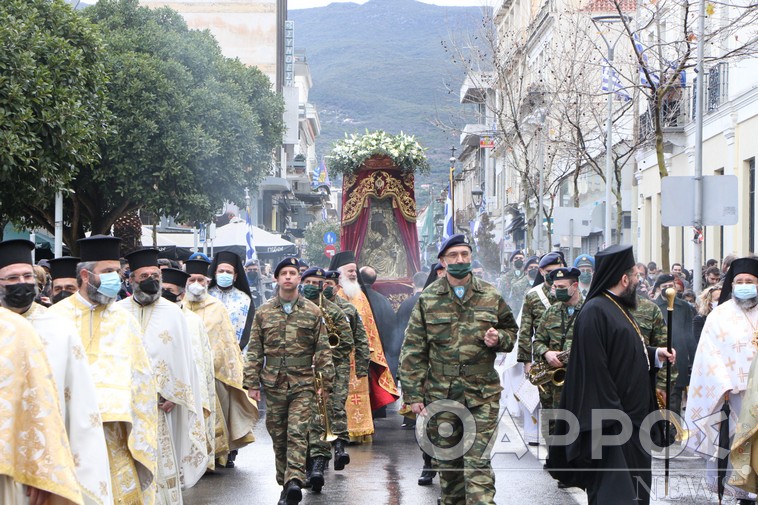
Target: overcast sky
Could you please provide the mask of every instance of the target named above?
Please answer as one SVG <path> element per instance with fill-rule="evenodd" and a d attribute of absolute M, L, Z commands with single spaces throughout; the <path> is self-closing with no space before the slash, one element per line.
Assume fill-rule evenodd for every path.
<path fill-rule="evenodd" d="M 288 0 L 288 9 L 300 9 L 325 6 L 331 3 L 340 2 L 349 2 L 362 4 L 369 0 Z M 489 5 L 493 3 L 492 0 L 418 0 L 424 3 L 448 6 L 474 6 Z"/>

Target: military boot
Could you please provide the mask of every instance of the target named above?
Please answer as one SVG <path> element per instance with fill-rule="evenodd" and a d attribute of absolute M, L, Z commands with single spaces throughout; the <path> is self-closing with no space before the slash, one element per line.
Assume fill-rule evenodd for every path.
<path fill-rule="evenodd" d="M 422 486 L 426 486 L 431 485 L 436 473 L 432 468 L 432 457 L 424 452 L 423 455 L 424 463 L 424 467 L 420 476 L 418 480 L 418 485 Z"/>
<path fill-rule="evenodd" d="M 343 470 L 346 465 L 350 463 L 350 455 L 345 451 L 346 441 L 338 438 L 334 443 L 334 470 L 338 471 Z"/>
<path fill-rule="evenodd" d="M 301 489 L 302 485 L 297 479 L 293 479 L 286 483 L 283 493 L 284 493 L 285 505 L 295 505 L 299 504 L 302 499 L 302 493 Z"/>
<path fill-rule="evenodd" d="M 313 464 L 310 481 L 313 493 L 320 493 L 322 488 L 324 484 L 324 471 L 326 464 L 326 458 L 319 456 L 314 458 L 313 459 Z"/>
<path fill-rule="evenodd" d="M 313 460 L 310 456 L 306 456 L 306 463 L 305 482 L 303 488 L 307 489 L 311 487 L 311 479 L 313 464 Z"/>
<path fill-rule="evenodd" d="M 278 499 L 277 505 L 286 505 L 285 490 L 287 489 L 283 487 L 282 492 L 281 490 L 279 501 Z"/>

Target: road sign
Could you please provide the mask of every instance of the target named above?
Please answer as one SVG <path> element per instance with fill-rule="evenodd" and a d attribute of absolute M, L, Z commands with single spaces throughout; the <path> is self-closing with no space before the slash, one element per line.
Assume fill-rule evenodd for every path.
<path fill-rule="evenodd" d="M 325 244 L 335 244 L 337 240 L 337 235 L 333 232 L 329 231 L 329 232 L 324 233 L 323 240 Z"/>
<path fill-rule="evenodd" d="M 328 258 L 332 258 L 336 253 L 336 248 L 334 245 L 330 244 L 326 245 L 324 249 L 324 253 Z"/>
<path fill-rule="evenodd" d="M 702 183 L 702 225 L 709 226 L 737 225 L 738 185 L 737 177 L 733 175 L 718 175 L 716 176 L 704 176 Z M 694 202 L 695 178 L 691 176 L 669 176 L 661 179 L 661 206 L 662 222 L 664 226 L 694 226 L 695 209 Z"/>

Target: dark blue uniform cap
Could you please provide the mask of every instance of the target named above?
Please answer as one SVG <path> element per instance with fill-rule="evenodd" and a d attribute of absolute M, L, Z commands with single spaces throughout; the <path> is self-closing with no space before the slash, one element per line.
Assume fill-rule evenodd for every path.
<path fill-rule="evenodd" d="M 551 252 L 546 254 L 540 259 L 539 264 L 539 268 L 545 268 L 551 265 L 558 265 L 565 266 L 565 261 L 561 253 L 557 252 Z"/>
<path fill-rule="evenodd" d="M 561 267 L 550 272 L 548 275 L 552 281 L 564 279 L 578 280 L 579 276 L 581 275 L 581 271 L 577 268 L 571 267 Z"/>
<path fill-rule="evenodd" d="M 469 242 L 465 235 L 457 234 L 450 237 L 442 246 L 437 257 L 440 258 L 444 255 L 445 251 L 453 246 L 464 245 L 471 249 Z"/>
<path fill-rule="evenodd" d="M 321 268 L 317 267 L 311 267 L 304 271 L 301 275 L 301 281 L 309 277 L 316 277 L 324 279 L 327 271 Z"/>
<path fill-rule="evenodd" d="M 274 277 L 277 278 L 281 269 L 289 266 L 294 267 L 297 271 L 299 268 L 299 260 L 294 257 L 288 257 L 283 259 L 283 260 L 279 262 L 274 270 Z"/>

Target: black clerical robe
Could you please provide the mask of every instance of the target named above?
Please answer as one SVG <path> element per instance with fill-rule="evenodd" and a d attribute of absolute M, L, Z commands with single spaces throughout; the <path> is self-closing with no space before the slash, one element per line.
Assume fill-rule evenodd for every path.
<path fill-rule="evenodd" d="M 644 344 L 629 312 L 618 298 L 607 292 L 601 293 L 587 301 L 576 320 L 574 335 L 560 407 L 567 410 L 578 419 L 579 436 L 565 446 L 550 445 L 547 468 L 554 477 L 568 485 L 586 488 L 590 502 L 600 504 L 649 503 L 648 489 L 651 481 L 651 455 L 642 448 L 639 435 L 640 425 L 647 415 L 657 408 L 654 395 L 655 367 L 655 349 Z M 602 432 L 593 427 L 593 411 L 599 416 L 599 409 L 611 409 L 622 412 L 631 420 L 633 434 L 630 439 L 622 445 L 601 448 L 602 458 L 593 457 L 593 444 L 599 444 L 599 436 L 620 433 L 621 424 L 614 420 L 602 421 Z M 555 434 L 566 434 L 567 423 L 558 421 Z"/>

